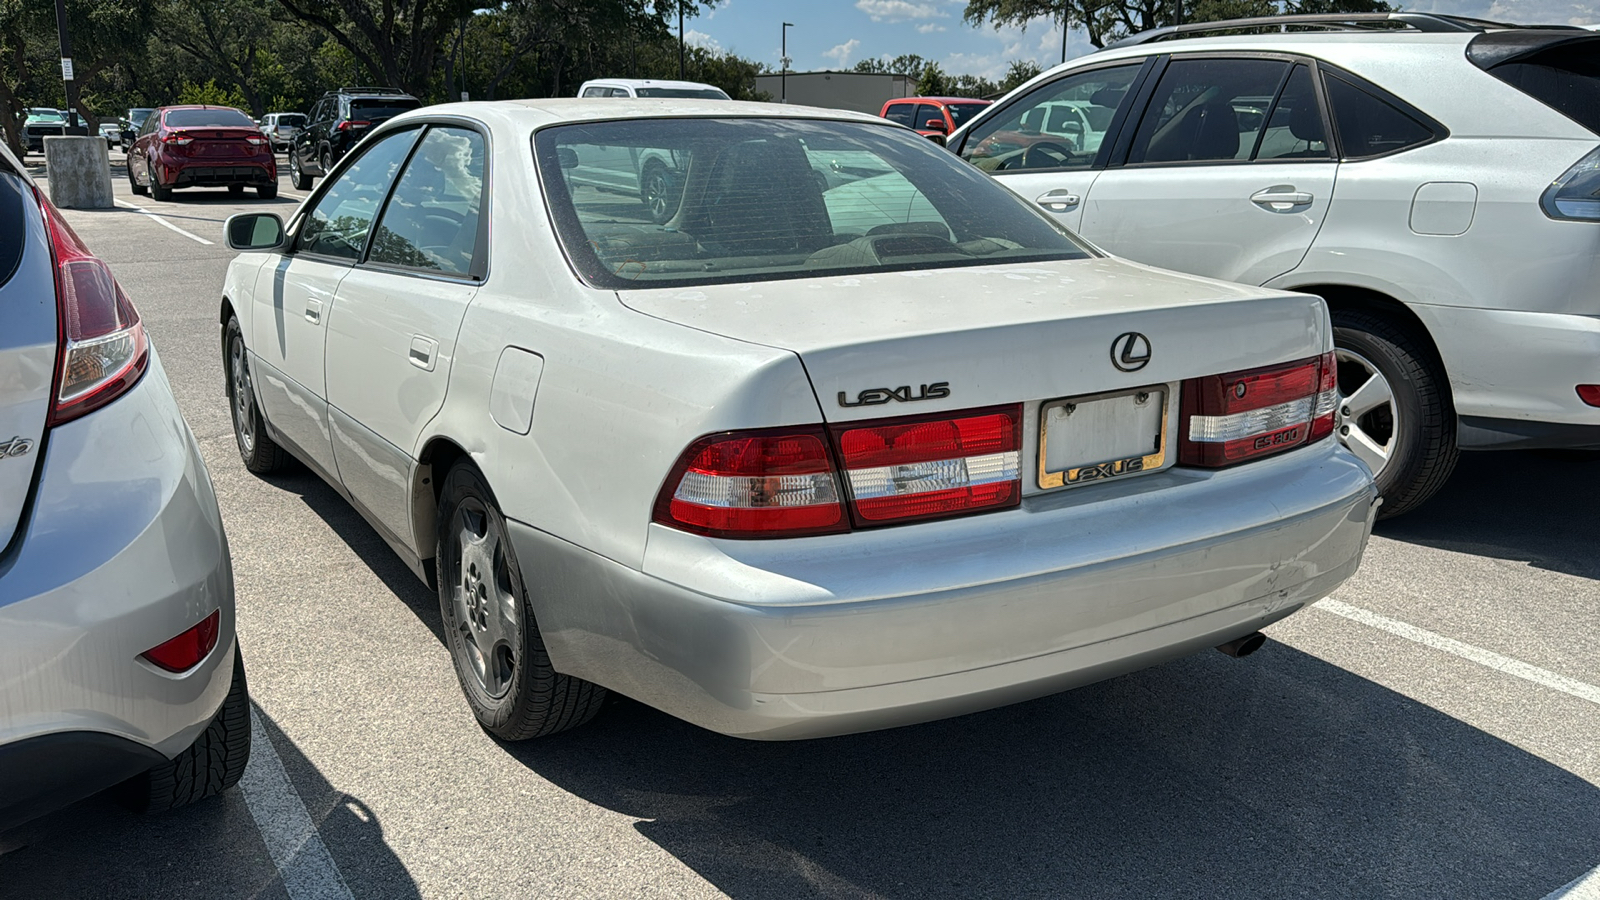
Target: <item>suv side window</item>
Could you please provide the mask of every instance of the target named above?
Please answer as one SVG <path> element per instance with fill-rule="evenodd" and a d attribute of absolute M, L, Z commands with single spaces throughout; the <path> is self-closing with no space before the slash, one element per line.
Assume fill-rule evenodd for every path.
<path fill-rule="evenodd" d="M 591 86 L 583 91 L 582 97 L 587 98 L 596 98 L 606 96 L 609 92 L 607 88 L 601 87 L 593 87 Z"/>
<path fill-rule="evenodd" d="M 1239 160 L 1250 160 L 1265 124 L 1268 110 L 1290 70 L 1288 61 L 1264 59 L 1207 59 L 1174 59 L 1163 74 L 1144 114 L 1129 153 L 1128 164 Z"/>
<path fill-rule="evenodd" d="M 944 113 L 940 107 L 925 104 L 918 106 L 914 127 L 919 130 L 930 130 L 930 123 L 934 121 L 944 123 Z"/>
<path fill-rule="evenodd" d="M 961 149 L 962 157 L 982 170 L 993 172 L 1027 169 L 1084 169 L 1092 165 L 1117 110 L 1127 101 L 1129 89 L 1145 62 L 1139 59 L 1128 64 L 1075 73 L 1042 85 L 973 128 Z M 1074 107 L 1079 115 L 1055 112 L 1057 107 Z M 1048 130 L 1059 119 L 1067 119 L 1058 133 Z"/>
<path fill-rule="evenodd" d="M 1332 72 L 1326 72 L 1325 84 L 1344 159 L 1363 159 L 1398 151 L 1429 142 L 1436 137 L 1431 129 L 1388 102 L 1345 80 Z"/>
<path fill-rule="evenodd" d="M 372 221 L 397 171 L 416 139 L 417 130 L 409 130 L 391 134 L 370 147 L 330 185 L 302 221 L 295 243 L 296 251 L 355 261 L 361 256 Z"/>
<path fill-rule="evenodd" d="M 381 215 L 368 257 L 370 262 L 463 276 L 473 272 L 484 178 L 484 138 L 474 130 L 451 127 L 431 127 L 410 159 Z"/>
<path fill-rule="evenodd" d="M 883 117 L 891 121 L 908 127 L 912 125 L 916 104 L 906 103 L 891 104 Z"/>
<path fill-rule="evenodd" d="M 1324 124 L 1309 68 L 1303 64 L 1296 64 L 1281 93 L 1258 143 L 1258 148 L 1253 158 L 1259 160 L 1282 159 L 1326 159 L 1330 157 Z"/>

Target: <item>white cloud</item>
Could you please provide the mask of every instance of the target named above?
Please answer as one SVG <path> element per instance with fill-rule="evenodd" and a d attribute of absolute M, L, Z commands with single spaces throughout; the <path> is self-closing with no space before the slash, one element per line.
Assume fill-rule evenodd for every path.
<path fill-rule="evenodd" d="M 900 22 L 920 19 L 945 18 L 950 15 L 933 2 L 911 2 L 911 0 L 856 0 L 855 7 L 867 15 L 875 22 Z"/>
<path fill-rule="evenodd" d="M 1600 13 L 1592 3 L 1567 0 L 1494 0 L 1485 13 L 1478 13 L 1478 3 L 1470 3 L 1468 10 L 1453 11 L 1460 15 L 1481 15 L 1492 20 L 1526 24 L 1587 24 L 1600 22 Z"/>
<path fill-rule="evenodd" d="M 947 30 L 946 26 L 939 24 L 930 22 L 916 26 L 916 32 L 923 34 L 927 34 L 937 32 L 943 32 Z"/>
<path fill-rule="evenodd" d="M 823 58 L 832 60 L 838 68 L 842 69 L 848 67 L 852 56 L 860 44 L 860 40 L 852 38 L 820 54 Z"/>
<path fill-rule="evenodd" d="M 720 6 L 712 6 L 707 8 L 704 14 L 707 20 L 714 19 L 718 11 L 725 9 L 731 5 L 734 0 L 720 0 Z"/>
<path fill-rule="evenodd" d="M 695 30 L 688 30 L 683 37 L 686 44 L 703 48 L 710 51 L 718 53 L 722 52 L 723 48 L 720 42 L 708 34 Z"/>

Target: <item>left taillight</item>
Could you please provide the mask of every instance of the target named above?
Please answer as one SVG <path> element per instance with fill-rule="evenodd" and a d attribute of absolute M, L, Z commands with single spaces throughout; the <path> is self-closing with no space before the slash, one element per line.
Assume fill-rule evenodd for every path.
<path fill-rule="evenodd" d="M 1332 433 L 1337 402 L 1337 365 L 1333 352 L 1320 356 L 1283 364 L 1187 380 L 1182 383 L 1181 416 L 1183 427 L 1178 461 L 1184 466 L 1222 467 L 1266 456 L 1322 439 Z"/>
<path fill-rule="evenodd" d="M 145 330 L 135 307 L 117 283 L 106 264 L 92 254 L 47 200 L 40 199 L 55 258 L 59 340 L 60 346 L 49 424 L 58 426 L 104 406 L 131 389 L 148 369 L 149 347 Z"/>
<path fill-rule="evenodd" d="M 839 532 L 849 529 L 833 464 L 820 426 L 713 434 L 692 443 L 672 470 L 655 506 L 654 520 L 675 528 L 716 537 L 753 538 L 791 537 Z"/>

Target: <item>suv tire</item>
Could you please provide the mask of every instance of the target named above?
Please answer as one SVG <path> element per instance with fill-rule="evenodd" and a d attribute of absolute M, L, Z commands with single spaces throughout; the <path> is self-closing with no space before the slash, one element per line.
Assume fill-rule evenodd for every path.
<path fill-rule="evenodd" d="M 1339 438 L 1376 470 L 1377 487 L 1384 501 L 1377 517 L 1390 518 L 1416 509 L 1441 489 L 1458 463 L 1457 422 L 1442 366 L 1418 335 L 1386 318 L 1363 310 L 1335 310 L 1332 314 L 1335 350 L 1339 358 Z"/>
<path fill-rule="evenodd" d="M 295 148 L 291 147 L 288 152 L 291 185 L 297 190 L 304 191 L 311 190 L 313 183 L 313 178 L 305 173 L 302 168 L 298 153 Z"/>
<path fill-rule="evenodd" d="M 606 688 L 553 670 L 503 517 L 483 476 L 469 462 L 459 462 L 450 469 L 442 484 L 436 520 L 437 582 L 445 637 L 463 692 L 481 727 L 502 740 L 515 741 L 554 734 L 586 723 L 599 712 L 607 696 Z"/>

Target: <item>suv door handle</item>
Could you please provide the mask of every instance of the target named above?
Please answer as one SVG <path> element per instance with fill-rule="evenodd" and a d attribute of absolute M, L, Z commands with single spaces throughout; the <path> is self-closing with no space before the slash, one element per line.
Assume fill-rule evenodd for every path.
<path fill-rule="evenodd" d="M 426 371 L 433 371 L 435 367 L 434 354 L 438 346 L 438 341 L 421 335 L 413 337 L 410 346 L 408 358 L 411 364 Z"/>
<path fill-rule="evenodd" d="M 1067 189 L 1053 189 L 1036 198 L 1036 202 L 1047 210 L 1054 212 L 1064 212 L 1078 205 L 1081 198 Z"/>
<path fill-rule="evenodd" d="M 1292 185 L 1281 185 L 1267 188 L 1250 195 L 1250 200 L 1254 203 L 1273 210 L 1286 210 L 1296 206 L 1307 205 L 1313 203 L 1314 197 L 1311 193 L 1296 191 Z"/>

